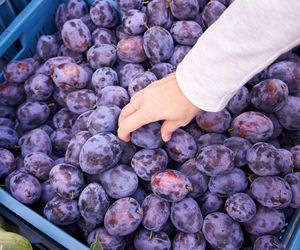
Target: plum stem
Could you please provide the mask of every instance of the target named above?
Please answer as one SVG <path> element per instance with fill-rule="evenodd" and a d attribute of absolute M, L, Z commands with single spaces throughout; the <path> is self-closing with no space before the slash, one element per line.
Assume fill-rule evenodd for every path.
<path fill-rule="evenodd" d="M 143 216 L 144 215 L 143 211 L 139 210 L 136 210 L 136 213 Z"/>
<path fill-rule="evenodd" d="M 149 29 L 149 25 L 148 27 L 147 23 L 145 23 L 144 26 L 148 31 Z"/>
<path fill-rule="evenodd" d="M 153 236 L 153 232 L 151 230 L 150 232 L 150 236 L 149 234 L 148 241 L 150 241 L 151 240 Z"/>
<path fill-rule="evenodd" d="M 185 188 L 190 191 L 193 191 L 193 187 L 190 185 L 186 185 Z"/>

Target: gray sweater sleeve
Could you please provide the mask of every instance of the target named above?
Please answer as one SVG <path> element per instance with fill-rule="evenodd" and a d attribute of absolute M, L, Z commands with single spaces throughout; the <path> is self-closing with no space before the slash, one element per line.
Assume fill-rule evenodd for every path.
<path fill-rule="evenodd" d="M 178 66 L 176 73 L 176 77 L 180 88 L 188 99 L 202 110 L 214 112 L 222 110 L 234 94 L 254 75 L 269 65 L 281 54 L 300 44 L 300 0 L 235 0 L 216 22 L 206 30 L 206 31 L 199 39 L 193 48 Z"/>

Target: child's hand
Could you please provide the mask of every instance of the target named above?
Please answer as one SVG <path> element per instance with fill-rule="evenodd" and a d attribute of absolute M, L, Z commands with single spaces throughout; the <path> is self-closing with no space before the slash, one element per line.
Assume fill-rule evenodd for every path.
<path fill-rule="evenodd" d="M 172 134 L 176 129 L 189 123 L 199 111 L 199 108 L 194 105 L 184 96 L 177 83 L 175 73 L 174 73 L 160 80 L 153 82 L 144 89 L 135 94 L 131 99 L 131 102 L 123 108 L 119 118 L 119 125 L 118 134 L 119 138 L 125 141 L 130 141 L 130 133 L 144 125 L 156 121 L 164 120 L 161 130 L 162 137 L 164 141 L 168 141 L 171 137 Z"/>

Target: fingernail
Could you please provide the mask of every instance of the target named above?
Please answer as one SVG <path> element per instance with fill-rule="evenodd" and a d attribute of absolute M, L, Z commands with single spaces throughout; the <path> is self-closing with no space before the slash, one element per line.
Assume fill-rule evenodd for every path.
<path fill-rule="evenodd" d="M 164 142 L 166 142 L 170 140 L 171 136 L 169 135 L 163 135 L 162 138 Z"/>

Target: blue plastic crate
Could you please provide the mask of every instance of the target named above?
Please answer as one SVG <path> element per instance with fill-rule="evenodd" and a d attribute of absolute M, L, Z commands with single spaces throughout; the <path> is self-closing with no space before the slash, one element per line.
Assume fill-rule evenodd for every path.
<path fill-rule="evenodd" d="M 0 204 L 6 207 L 13 212 L 33 226 L 35 227 L 55 241 L 59 243 L 62 246 L 68 249 L 81 250 L 88 250 L 89 248 L 56 226 L 34 211 L 28 207 L 24 205 L 15 199 L 6 191 L 2 188 L 0 188 Z M 1 209 L 0 212 L 1 214 Z M 48 249 L 51 250 L 53 249 Z"/>
<path fill-rule="evenodd" d="M 4 31 L 15 18 L 27 5 L 30 1 L 31 0 L 0 0 L 0 34 Z"/>
<path fill-rule="evenodd" d="M 53 34 L 56 30 L 54 19 L 55 12 L 57 7 L 63 0 L 0 0 L 0 60 L 7 62 L 33 56 L 38 38 L 43 34 Z M 34 211 L 16 200 L 6 191 L 0 187 L 0 204 L 6 207 L 32 225 L 67 249 L 82 250 L 89 248 L 56 226 Z M 284 230 L 282 240 L 286 250 L 300 250 L 300 211 L 298 208 L 289 224 Z M 105 0 L 113 4 L 118 13 L 120 21 L 124 13 L 119 10 L 114 0 Z M 87 3 L 92 4 L 95 0 L 86 0 Z M 7 11 L 4 11 L 5 17 L 2 13 L 4 4 Z M 0 72 L 0 83 L 3 79 Z M 9 26 L 7 28 L 7 22 L 11 22 Z M 25 9 L 18 14 L 25 6 L 27 5 Z"/>

